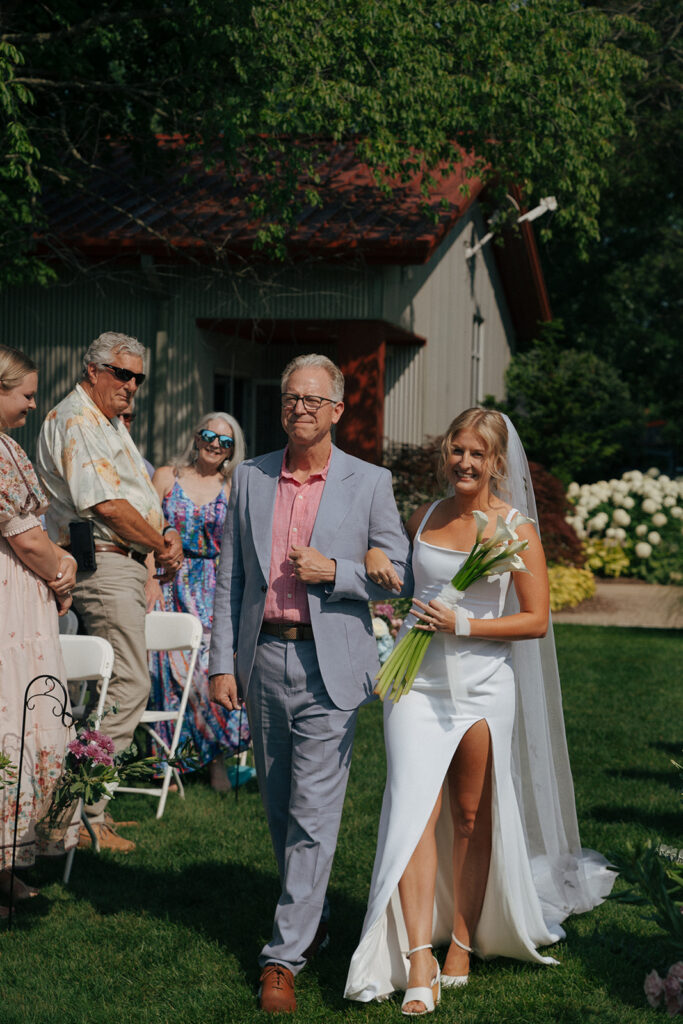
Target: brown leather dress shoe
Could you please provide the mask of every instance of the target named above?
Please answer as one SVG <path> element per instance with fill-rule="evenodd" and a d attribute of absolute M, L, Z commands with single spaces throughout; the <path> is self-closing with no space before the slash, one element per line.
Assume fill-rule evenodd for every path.
<path fill-rule="evenodd" d="M 292 972 L 280 964 L 275 963 L 266 965 L 260 977 L 259 1000 L 260 1008 L 266 1012 L 294 1012 L 296 1008 L 296 1002 L 294 990 L 294 977 Z"/>

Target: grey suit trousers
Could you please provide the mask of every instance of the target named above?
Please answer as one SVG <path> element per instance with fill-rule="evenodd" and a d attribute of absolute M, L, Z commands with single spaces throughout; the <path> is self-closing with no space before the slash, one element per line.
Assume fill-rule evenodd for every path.
<path fill-rule="evenodd" d="M 281 963 L 297 974 L 306 964 L 303 952 L 312 942 L 324 911 L 326 894 L 343 807 L 358 709 L 340 710 L 330 701 L 320 674 L 314 641 L 287 642 L 260 636 L 247 696 L 247 707 L 261 796 L 267 817 L 282 887 L 274 918 L 273 935 L 260 954 L 259 964 Z"/>

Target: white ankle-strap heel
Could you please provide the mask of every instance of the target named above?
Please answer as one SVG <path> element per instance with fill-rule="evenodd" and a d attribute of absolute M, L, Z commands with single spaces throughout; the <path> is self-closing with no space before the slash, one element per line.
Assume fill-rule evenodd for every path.
<path fill-rule="evenodd" d="M 441 974 L 438 962 L 434 956 L 435 975 L 429 987 L 423 986 L 408 988 L 405 992 L 401 1008 L 402 1014 L 406 1016 L 421 1016 L 434 1012 L 435 1008 L 439 1003 L 441 994 Z M 418 1011 L 408 1011 L 403 1008 L 410 1002 L 422 1002 L 426 1010 Z M 413 948 L 407 951 L 406 957 L 410 958 L 415 952 L 426 949 L 432 949 L 431 944 L 425 944 Z M 436 986 L 436 996 L 433 994 Z"/>
<path fill-rule="evenodd" d="M 455 976 L 453 975 L 441 974 L 441 984 L 443 988 L 461 987 L 467 984 L 469 975 L 468 974 Z M 471 954 L 473 949 L 458 940 L 453 932 L 451 938 L 456 945 L 463 950 Z"/>

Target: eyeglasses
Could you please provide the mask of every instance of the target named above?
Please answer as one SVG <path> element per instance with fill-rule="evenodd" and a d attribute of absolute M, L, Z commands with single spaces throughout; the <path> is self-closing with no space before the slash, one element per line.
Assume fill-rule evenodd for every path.
<path fill-rule="evenodd" d="M 222 434 L 218 434 L 214 431 L 209 429 L 203 429 L 198 431 L 196 436 L 202 441 L 209 444 L 217 440 L 220 447 L 224 449 L 230 449 L 234 447 L 234 440 L 230 435 Z"/>
<path fill-rule="evenodd" d="M 127 383 L 134 380 L 137 387 L 140 387 L 146 378 L 146 374 L 142 373 L 135 373 L 130 370 L 110 364 L 101 364 L 103 368 L 108 369 L 114 376 L 117 380 L 123 383 Z"/>
<path fill-rule="evenodd" d="M 120 417 L 124 424 L 128 424 L 132 423 L 135 419 L 137 414 L 135 413 L 123 413 Z"/>
<path fill-rule="evenodd" d="M 283 393 L 281 396 L 281 405 L 284 410 L 289 411 L 294 410 L 298 402 L 301 401 L 305 410 L 310 413 L 319 411 L 324 402 L 329 402 L 336 405 L 335 400 L 325 397 L 310 395 L 297 395 L 290 393 Z"/>

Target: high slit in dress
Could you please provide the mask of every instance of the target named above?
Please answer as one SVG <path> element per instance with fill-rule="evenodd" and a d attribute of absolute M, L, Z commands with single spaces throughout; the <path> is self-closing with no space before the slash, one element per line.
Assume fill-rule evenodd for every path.
<path fill-rule="evenodd" d="M 510 659 L 511 642 L 453 636 L 438 632 L 433 636 L 411 690 L 396 703 L 384 701 L 384 725 L 387 760 L 387 777 L 368 907 L 359 944 L 352 958 L 344 996 L 361 1001 L 383 998 L 407 987 L 409 962 L 404 953 L 409 947 L 397 886 L 426 826 L 453 757 L 463 736 L 474 723 L 484 719 L 490 731 L 492 755 L 492 844 L 490 866 L 481 915 L 472 941 L 479 957 L 500 955 L 552 965 L 558 961 L 538 953 L 536 947 L 554 943 L 565 935 L 558 923 L 546 924 L 533 878 L 511 770 L 511 749 L 515 710 L 515 681 Z M 425 603 L 435 598 L 462 565 L 468 553 L 435 546 L 421 539 L 422 530 L 438 502 L 434 502 L 423 519 L 414 541 L 413 562 L 416 595 Z M 438 864 L 432 935 L 433 946 L 448 944 L 453 924 L 452 850 L 453 830 L 447 789 L 436 829 Z M 501 617 L 511 576 L 507 573 L 483 578 L 467 588 L 461 605 L 476 618 Z"/>

